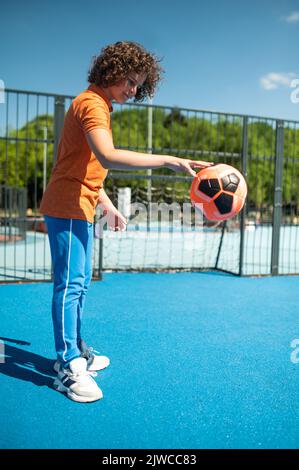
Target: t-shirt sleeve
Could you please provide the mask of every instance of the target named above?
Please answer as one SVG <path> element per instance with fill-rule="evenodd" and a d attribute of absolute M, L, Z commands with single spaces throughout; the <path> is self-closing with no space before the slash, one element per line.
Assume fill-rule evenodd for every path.
<path fill-rule="evenodd" d="M 97 100 L 89 98 L 86 98 L 81 102 L 76 111 L 76 116 L 80 126 L 85 133 L 90 132 L 92 129 L 99 128 L 110 130 L 110 118 L 109 111 L 105 102 L 101 100 Z"/>

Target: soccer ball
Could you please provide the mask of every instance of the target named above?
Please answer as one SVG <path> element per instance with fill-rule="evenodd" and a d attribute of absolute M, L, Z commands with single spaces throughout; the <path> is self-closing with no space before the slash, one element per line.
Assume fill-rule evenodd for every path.
<path fill-rule="evenodd" d="M 225 164 L 218 164 L 213 166 L 205 168 L 198 172 L 192 183 L 190 191 L 190 197 L 192 202 L 201 204 L 200 208 L 205 216 L 208 220 L 217 221 L 226 220 L 233 217 L 243 208 L 247 194 L 247 187 L 246 182 L 242 174 L 233 167 Z"/>

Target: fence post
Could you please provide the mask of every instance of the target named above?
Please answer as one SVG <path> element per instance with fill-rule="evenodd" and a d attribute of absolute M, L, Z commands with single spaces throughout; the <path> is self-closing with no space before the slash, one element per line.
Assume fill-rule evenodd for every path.
<path fill-rule="evenodd" d="M 61 132 L 63 126 L 65 114 L 65 98 L 62 96 L 55 96 L 54 119 L 54 150 L 53 163 L 54 165 L 56 161 L 58 148 Z"/>
<path fill-rule="evenodd" d="M 282 179 L 283 171 L 284 137 L 284 122 L 281 120 L 276 120 L 276 135 L 275 158 L 275 175 L 274 194 L 273 207 L 272 230 L 271 262 L 271 275 L 278 275 L 279 261 L 279 253 L 280 231 L 282 215 Z"/>
<path fill-rule="evenodd" d="M 220 244 L 219 242 L 218 250 L 216 258 L 215 266 L 214 269 L 217 270 L 218 268 L 218 264 L 221 252 L 222 246 L 224 235 L 227 226 L 227 222 L 226 219 L 223 223 L 221 233 Z"/>
<path fill-rule="evenodd" d="M 148 202 L 147 209 L 147 231 L 151 230 L 150 229 L 151 218 L 152 216 L 151 212 L 152 190 L 152 170 L 148 168 L 147 173 L 148 178 L 147 181 L 147 204 Z M 147 152 L 148 154 L 152 154 L 152 132 L 153 116 L 152 99 L 149 99 L 148 114 L 148 122 L 147 145 Z"/>
<path fill-rule="evenodd" d="M 148 124 L 147 145 L 147 153 L 152 154 L 152 133 L 153 113 L 153 109 L 151 105 L 152 103 L 152 99 L 149 100 L 148 113 Z M 147 175 L 151 177 L 149 179 L 148 177 L 147 186 L 147 199 L 149 203 L 151 202 L 152 192 L 152 179 L 151 181 L 152 170 L 150 169 L 148 170 L 147 171 Z"/>
<path fill-rule="evenodd" d="M 243 123 L 242 146 L 242 172 L 246 180 L 247 174 L 247 167 L 248 145 L 248 116 L 243 116 Z M 245 214 L 246 200 L 240 215 L 240 243 L 239 266 L 239 276 L 243 275 L 244 251 L 244 247 L 245 225 Z"/>

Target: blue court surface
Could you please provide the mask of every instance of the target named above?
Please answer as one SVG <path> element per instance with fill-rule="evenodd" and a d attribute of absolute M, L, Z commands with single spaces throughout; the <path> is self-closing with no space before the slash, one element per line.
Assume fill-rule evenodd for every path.
<path fill-rule="evenodd" d="M 299 448 L 299 362 L 291 342 L 299 338 L 298 301 L 298 277 L 241 278 L 219 273 L 192 273 L 158 274 L 114 273 L 104 275 L 104 281 L 92 283 L 87 299 L 83 328 L 85 341 L 110 358 L 111 366 L 100 373 L 96 379 L 104 393 L 103 400 L 88 404 L 75 403 L 52 388 L 53 378 L 52 366 L 55 359 L 51 318 L 52 284 L 1 285 L 1 350 L 0 363 L 1 381 L 0 448 L 61 448 L 138 449 L 263 448 Z"/>

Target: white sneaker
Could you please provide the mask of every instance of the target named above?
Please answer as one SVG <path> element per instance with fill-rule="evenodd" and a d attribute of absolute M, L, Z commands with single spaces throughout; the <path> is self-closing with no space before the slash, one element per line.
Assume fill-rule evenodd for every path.
<path fill-rule="evenodd" d="M 85 358 L 87 361 L 87 369 L 90 371 L 98 371 L 103 369 L 109 366 L 110 365 L 110 361 L 108 357 L 104 356 L 98 356 L 93 353 L 99 353 L 91 347 L 87 347 L 86 343 L 82 340 L 81 340 L 80 344 L 81 356 Z"/>
<path fill-rule="evenodd" d="M 95 371 L 103 370 L 104 369 L 110 365 L 110 359 L 106 356 L 98 356 L 93 353 L 95 352 L 99 352 L 90 347 L 88 348 L 86 344 L 83 340 L 81 340 L 80 347 L 81 353 L 81 357 L 85 358 L 87 362 L 87 370 L 92 372 Z M 58 373 L 59 371 L 61 366 L 58 360 L 57 360 L 54 365 L 53 367 L 54 371 Z"/>
<path fill-rule="evenodd" d="M 91 376 L 95 376 L 96 372 L 91 372 L 87 370 L 87 362 L 85 358 L 79 357 L 72 360 L 67 368 L 61 368 L 58 373 L 57 377 L 54 382 L 54 388 L 59 391 L 67 394 L 68 397 L 73 400 L 79 402 L 92 402 L 100 399 L 103 397 L 103 393 Z"/>

